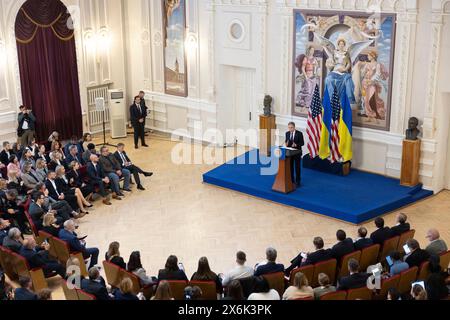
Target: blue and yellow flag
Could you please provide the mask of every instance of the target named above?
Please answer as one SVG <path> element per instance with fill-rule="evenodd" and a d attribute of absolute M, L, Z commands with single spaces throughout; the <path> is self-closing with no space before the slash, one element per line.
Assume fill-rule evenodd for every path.
<path fill-rule="evenodd" d="M 320 146 L 319 151 L 319 155 L 321 159 L 325 159 L 329 158 L 330 154 L 330 140 L 331 132 L 332 112 L 331 101 L 329 93 L 326 88 L 324 92 L 323 107 L 322 128 L 321 133 Z"/>
<path fill-rule="evenodd" d="M 353 118 L 352 112 L 351 105 L 347 95 L 344 91 L 341 95 L 341 117 L 339 125 L 339 138 L 340 136 L 339 150 L 344 162 L 351 161 L 353 157 L 352 140 L 352 116 Z"/>

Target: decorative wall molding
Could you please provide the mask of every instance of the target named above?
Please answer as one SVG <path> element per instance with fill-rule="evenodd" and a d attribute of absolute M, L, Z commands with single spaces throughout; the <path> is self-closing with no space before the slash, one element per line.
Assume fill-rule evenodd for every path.
<path fill-rule="evenodd" d="M 188 98 L 166 95 L 159 92 L 147 92 L 145 98 L 145 99 L 154 103 L 159 103 L 171 105 L 188 109 L 193 110 L 198 110 L 207 112 L 216 114 L 217 105 L 216 103 L 212 103 L 208 101 L 198 99 Z"/>

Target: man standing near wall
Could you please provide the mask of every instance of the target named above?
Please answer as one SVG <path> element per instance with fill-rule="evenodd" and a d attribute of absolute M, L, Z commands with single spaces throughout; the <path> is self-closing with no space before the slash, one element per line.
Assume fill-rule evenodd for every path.
<path fill-rule="evenodd" d="M 147 116 L 147 109 L 141 106 L 141 100 L 140 96 L 136 96 L 134 103 L 130 108 L 130 116 L 132 125 L 134 129 L 134 138 L 135 148 L 137 149 L 139 148 L 138 144 L 140 138 L 143 147 L 149 147 L 145 142 L 145 120 Z"/>
<path fill-rule="evenodd" d="M 18 115 L 18 137 L 20 138 L 20 142 L 22 146 L 28 146 L 34 138 L 35 134 L 35 127 L 36 119 L 31 109 L 29 109 L 22 105 L 20 108 L 20 112 Z"/>

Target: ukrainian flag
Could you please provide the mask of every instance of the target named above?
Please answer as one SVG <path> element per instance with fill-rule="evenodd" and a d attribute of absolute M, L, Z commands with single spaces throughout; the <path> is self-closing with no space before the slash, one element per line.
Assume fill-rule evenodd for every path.
<path fill-rule="evenodd" d="M 322 127 L 321 134 L 319 153 L 320 158 L 325 159 L 329 158 L 330 154 L 330 138 L 331 134 L 332 112 L 331 101 L 328 88 L 326 88 L 324 92 L 323 107 Z"/>
<path fill-rule="evenodd" d="M 352 111 L 350 102 L 348 96 L 345 92 L 341 94 L 341 116 L 339 126 L 339 135 L 340 139 L 339 150 L 344 162 L 351 161 L 353 157 L 352 138 Z"/>

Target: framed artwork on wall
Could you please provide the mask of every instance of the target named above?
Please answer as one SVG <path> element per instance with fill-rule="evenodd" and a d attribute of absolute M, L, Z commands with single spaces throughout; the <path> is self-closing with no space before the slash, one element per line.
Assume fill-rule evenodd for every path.
<path fill-rule="evenodd" d="M 162 0 L 163 18 L 163 37 L 164 63 L 165 93 L 168 94 L 184 97 L 188 97 L 187 72 L 187 63 L 185 47 L 186 29 L 186 0 Z"/>
<path fill-rule="evenodd" d="M 390 123 L 392 88 L 392 79 L 394 59 L 396 14 L 380 14 L 375 17 L 366 13 L 299 10 L 294 10 L 294 40 L 292 113 L 297 116 L 307 117 L 316 85 L 320 87 L 323 94 L 326 76 L 335 68 L 339 68 L 333 55 L 335 51 L 346 53 L 351 62 L 351 67 L 340 71 L 349 73 L 354 86 L 354 99 L 351 103 L 353 112 L 353 125 L 380 130 L 389 131 Z"/>

